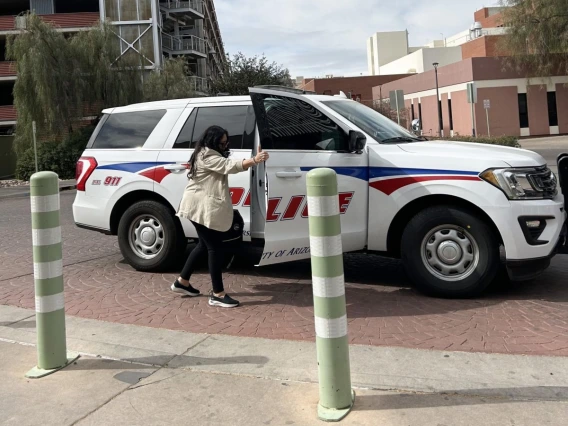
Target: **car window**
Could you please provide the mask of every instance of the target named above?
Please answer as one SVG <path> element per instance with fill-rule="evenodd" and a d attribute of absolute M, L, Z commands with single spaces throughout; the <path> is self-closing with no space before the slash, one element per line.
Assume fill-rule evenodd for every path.
<path fill-rule="evenodd" d="M 180 133 L 177 138 L 175 143 L 173 147 L 175 149 L 186 149 L 190 148 L 190 146 L 192 139 L 195 123 L 197 115 L 197 109 L 193 109 L 192 113 L 190 115 L 186 121 Z"/>
<path fill-rule="evenodd" d="M 346 101 L 342 100 L 333 100 L 331 101 L 324 101 L 323 104 L 327 106 L 360 128 L 376 140 L 377 142 L 384 143 L 394 142 L 398 140 L 413 141 L 420 141 L 416 136 L 375 110 L 357 102 Z"/>
<path fill-rule="evenodd" d="M 242 145 L 248 106 L 243 105 L 241 106 L 203 107 L 199 108 L 194 128 L 191 147 L 193 148 L 201 137 L 207 128 L 214 125 L 220 126 L 228 131 L 229 137 L 230 148 L 236 149 L 240 149 Z"/>
<path fill-rule="evenodd" d="M 142 111 L 123 113 L 110 114 L 108 118 L 104 123 L 93 144 L 93 149 L 119 149 L 138 148 L 142 147 L 159 122 L 166 113 L 166 110 L 156 110 L 152 111 Z"/>
<path fill-rule="evenodd" d="M 253 106 L 248 106 L 247 115 L 245 126 L 245 132 L 244 132 L 242 148 L 245 149 L 253 149 L 254 145 L 255 138 L 256 124 L 256 118 L 254 112 Z"/>
<path fill-rule="evenodd" d="M 288 150 L 345 151 L 349 148 L 346 133 L 332 120 L 322 112 L 311 105 L 301 100 L 270 95 L 265 97 L 264 101 L 267 119 L 270 129 L 273 145 L 272 149 Z"/>

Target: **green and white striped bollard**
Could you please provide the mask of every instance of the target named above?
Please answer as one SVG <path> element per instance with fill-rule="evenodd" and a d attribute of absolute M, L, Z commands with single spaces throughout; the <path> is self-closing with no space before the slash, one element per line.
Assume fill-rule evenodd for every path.
<path fill-rule="evenodd" d="M 40 172 L 32 175 L 30 181 L 34 271 L 37 343 L 38 364 L 25 375 L 30 378 L 40 378 L 52 373 L 64 367 L 76 359 L 78 355 L 67 354 L 66 343 L 62 254 L 62 243 L 60 221 L 60 206 L 59 183 L 58 174 L 51 172 Z"/>
<path fill-rule="evenodd" d="M 339 204 L 336 172 L 331 169 L 321 168 L 310 171 L 307 175 L 307 186 L 309 225 L 316 340 L 319 378 L 319 392 L 318 417 L 325 421 L 339 421 L 347 415 L 353 406 L 355 395 L 351 387 L 344 276 Z"/>

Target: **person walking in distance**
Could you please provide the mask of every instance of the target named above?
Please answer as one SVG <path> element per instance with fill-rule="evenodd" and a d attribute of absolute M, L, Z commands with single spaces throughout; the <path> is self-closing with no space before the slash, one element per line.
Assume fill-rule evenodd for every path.
<path fill-rule="evenodd" d="M 225 291 L 222 276 L 222 270 L 224 257 L 222 240 L 224 232 L 229 231 L 233 221 L 233 209 L 227 175 L 243 172 L 257 164 L 264 162 L 269 159 L 269 154 L 264 152 L 259 148 L 258 153 L 253 158 L 241 160 L 230 160 L 229 153 L 228 131 L 218 126 L 211 126 L 205 132 L 197 144 L 189 162 L 188 184 L 185 189 L 177 214 L 178 217 L 190 220 L 196 229 L 199 240 L 198 244 L 191 252 L 179 277 L 171 286 L 171 291 L 190 296 L 198 296 L 201 292 L 190 285 L 190 280 L 198 260 L 203 254 L 208 253 L 208 265 L 213 288 L 209 298 L 209 305 L 230 308 L 237 307 L 239 302 L 230 297 Z"/>

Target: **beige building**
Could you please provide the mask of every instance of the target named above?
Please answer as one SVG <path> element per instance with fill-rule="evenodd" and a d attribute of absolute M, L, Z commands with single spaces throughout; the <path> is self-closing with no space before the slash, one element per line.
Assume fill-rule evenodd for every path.
<path fill-rule="evenodd" d="M 527 80 L 523 73 L 515 70 L 505 70 L 503 59 L 498 57 L 471 57 L 439 69 L 439 103 L 441 107 L 443 122 L 442 132 L 444 136 L 461 135 L 473 135 L 473 128 L 478 136 L 532 136 L 568 134 L 568 78 L 559 66 L 558 72 L 550 76 Z M 400 90 L 404 91 L 405 105 L 410 119 L 420 119 L 424 135 L 436 136 L 438 132 L 438 112 L 436 98 L 435 76 L 433 70 L 401 79 L 373 88 L 373 96 L 377 101 L 380 97 L 379 89 L 385 99 L 391 90 Z M 477 93 L 477 101 L 474 105 L 473 111 L 468 101 L 467 90 L 468 83 L 474 83 Z"/>
<path fill-rule="evenodd" d="M 505 30 L 502 26 L 500 18 L 501 7 L 483 8 L 475 16 L 475 20 L 469 28 L 455 35 L 446 38 L 435 40 L 424 46 L 414 47 L 409 46 L 407 31 L 383 32 L 376 33 L 367 40 L 368 71 L 370 75 L 383 75 L 421 73 L 433 69 L 433 62 L 443 66 L 462 61 L 462 51 L 461 46 L 475 39 L 487 36 L 496 36 L 504 34 Z"/>
<path fill-rule="evenodd" d="M 406 108 L 410 119 L 420 119 L 423 134 L 435 136 L 439 132 L 438 104 L 442 113 L 442 136 L 468 135 L 515 136 L 521 137 L 547 135 L 568 134 L 568 79 L 562 66 L 550 75 L 527 79 L 524 70 L 515 70 L 505 66 L 504 52 L 499 51 L 499 39 L 505 33 L 498 8 L 484 8 L 475 13 L 476 24 L 472 29 L 473 34 L 463 43 L 456 41 L 461 49 L 461 60 L 445 65 L 440 65 L 438 72 L 439 99 L 436 98 L 436 75 L 432 69 L 373 88 L 373 99 L 379 103 L 380 98 L 387 99 L 390 91 L 403 90 Z M 473 104 L 468 103 L 468 84 L 476 88 L 477 102 Z M 494 28 L 488 32 L 482 28 Z"/>

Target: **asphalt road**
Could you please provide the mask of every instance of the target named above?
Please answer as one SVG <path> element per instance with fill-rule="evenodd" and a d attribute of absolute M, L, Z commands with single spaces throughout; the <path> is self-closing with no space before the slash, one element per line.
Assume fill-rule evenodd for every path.
<path fill-rule="evenodd" d="M 568 153 L 568 136 L 559 136 L 555 137 L 528 139 L 520 141 L 522 148 L 534 151 L 542 155 L 546 159 L 547 163 L 554 172 L 557 173 L 557 166 L 556 162 L 558 157 L 561 153 Z"/>

